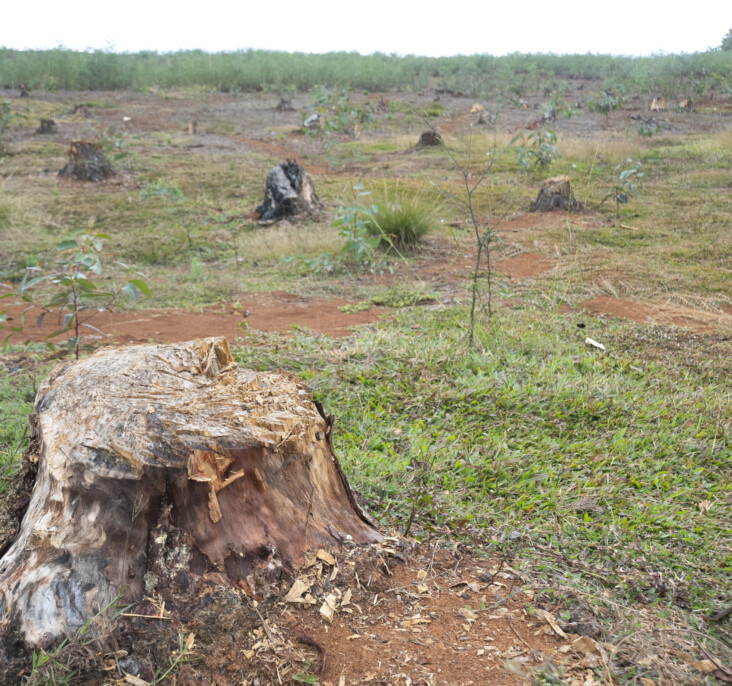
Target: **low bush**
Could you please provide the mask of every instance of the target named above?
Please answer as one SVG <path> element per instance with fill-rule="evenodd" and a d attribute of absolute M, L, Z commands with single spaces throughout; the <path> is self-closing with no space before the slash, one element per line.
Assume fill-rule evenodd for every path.
<path fill-rule="evenodd" d="M 420 242 L 425 235 L 435 228 L 437 205 L 420 194 L 410 197 L 398 191 L 384 189 L 382 198 L 377 200 L 374 214 L 365 225 L 369 234 L 375 237 L 379 237 L 381 246 L 389 246 L 404 247 L 413 246 Z"/>

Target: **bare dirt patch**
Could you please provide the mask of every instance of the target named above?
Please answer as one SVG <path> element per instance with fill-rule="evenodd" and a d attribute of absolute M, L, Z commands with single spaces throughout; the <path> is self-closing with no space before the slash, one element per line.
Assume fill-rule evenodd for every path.
<path fill-rule="evenodd" d="M 556 261 L 541 254 L 531 253 L 526 253 L 512 257 L 496 261 L 493 266 L 497 272 L 504 274 L 512 278 L 518 278 L 535 277 L 552 270 L 556 266 Z"/>
<path fill-rule="evenodd" d="M 243 294 L 236 306 L 229 304 L 210 307 L 198 312 L 172 308 L 96 313 L 89 320 L 84 313 L 80 319 L 95 328 L 84 327 L 83 334 L 89 341 L 128 343 L 145 341 L 176 342 L 211 336 L 225 336 L 232 341 L 245 335 L 247 328 L 270 332 L 286 332 L 295 327 L 301 327 L 315 332 L 337 337 L 350 335 L 352 327 L 376 321 L 388 311 L 385 307 L 347 313 L 338 309 L 348 304 L 347 300 L 309 300 L 285 293 Z M 28 339 L 39 340 L 59 329 L 62 325 L 52 317 L 45 317 L 39 330 L 36 321 L 41 310 L 31 310 L 26 316 L 24 332 Z M 7 307 L 11 325 L 20 320 L 23 307 Z M 68 331 L 63 337 L 69 337 Z"/>
<path fill-rule="evenodd" d="M 720 329 L 732 329 L 732 315 L 722 312 L 716 313 L 687 307 L 634 301 L 629 299 L 606 296 L 599 296 L 578 304 L 578 309 L 587 311 L 598 316 L 622 317 L 640 323 L 647 324 L 662 323 L 691 329 L 700 333 L 710 333 Z"/>
<path fill-rule="evenodd" d="M 597 685 L 590 669 L 601 664 L 605 647 L 589 637 L 564 632 L 549 600 L 528 589 L 520 573 L 506 564 L 457 549 L 450 551 L 393 536 L 380 545 L 356 546 L 344 541 L 339 554 L 314 551 L 294 574 L 286 573 L 272 583 L 253 576 L 233 587 L 216 571 L 189 573 L 180 570 L 166 582 L 166 570 L 155 569 L 156 592 L 126 614 L 115 633 L 116 649 L 86 663 L 85 677 L 95 677 L 106 667 L 106 684 L 129 673 L 147 681 L 153 677 L 153 665 L 166 664 L 182 635 L 195 647 L 176 669 L 176 683 L 182 685 L 205 683 L 220 686 L 235 684 L 320 683 L 326 686 L 366 684 L 445 685 L 491 684 L 509 686 L 527 683 L 521 675 L 557 665 L 578 684 Z M 164 565 L 175 559 L 176 537 L 167 535 L 159 562 Z"/>

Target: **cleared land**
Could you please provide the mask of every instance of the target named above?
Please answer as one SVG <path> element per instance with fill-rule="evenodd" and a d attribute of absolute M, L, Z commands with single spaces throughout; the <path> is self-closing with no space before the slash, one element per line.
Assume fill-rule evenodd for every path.
<path fill-rule="evenodd" d="M 122 91 L 4 93 L 16 117 L 4 133 L 0 172 L 0 278 L 16 288 L 29 266 L 52 269 L 61 237 L 89 226 L 107 234 L 100 283 L 111 288 L 141 271 L 153 294 L 120 312 L 96 316 L 84 345 L 227 334 L 239 363 L 257 369 L 286 368 L 302 376 L 336 419 L 335 449 L 369 509 L 398 535 L 408 529 L 419 545 L 396 539 L 382 550 L 342 551 L 337 577 L 323 560 L 302 572 L 319 602 L 311 609 L 278 604 L 292 581 L 258 592 L 266 629 L 245 595 L 224 590 L 214 577 L 199 580 L 202 602 L 185 607 L 168 586 L 133 613 L 155 615 L 163 599 L 172 620 L 122 619 L 127 632 L 119 648 L 136 656 L 146 681 L 176 660 L 177 683 L 270 683 L 313 680 L 321 652 L 297 642 L 298 630 L 316 639 L 332 657 L 320 683 L 465 683 L 496 682 L 639 684 L 716 683 L 714 659 L 730 667 L 729 620 L 706 621 L 730 605 L 730 527 L 732 320 L 732 105 L 719 89 L 694 98 L 694 111 L 673 106 L 652 114 L 650 93 L 639 88 L 601 112 L 607 84 L 599 78 L 555 78 L 550 88 L 529 73 L 520 93 L 458 94 L 457 76 L 427 77 L 415 90 L 388 92 L 315 88 L 308 92 L 225 93 L 201 87 Z M 25 330 L 36 345 L 16 334 L 0 360 L 0 440 L 4 538 L 22 496 L 15 473 L 27 440 L 25 426 L 35 389 L 52 364 L 41 341 L 59 322 L 28 315 Z M 416 247 L 355 258 L 333 220 L 339 208 L 412 206 L 431 219 L 435 227 Z M 491 250 L 492 317 L 487 312 L 488 271 L 482 263 L 474 346 L 467 346 L 469 283 L 477 248 L 470 224 L 448 196 L 463 197 L 462 179 L 444 148 L 413 148 L 429 121 L 474 182 L 487 161 L 499 158 L 473 198 L 479 226 L 496 225 Z M 296 159 L 310 171 L 324 208 L 306 220 L 259 226 L 251 213 L 262 200 L 267 170 L 286 159 Z M 73 668 L 104 684 L 119 678 L 111 648 L 85 650 L 77 645 L 23 675 L 43 684 L 52 668 L 59 680 Z M 101 141 L 118 173 L 100 185 L 58 179 L 71 140 Z M 569 174 L 582 213 L 529 214 L 542 177 Z M 350 587 L 358 607 L 341 606 L 333 625 L 322 622 L 317 609 L 329 593 L 341 600 Z M 637 194 L 616 207 L 623 170 L 636 169 Z M 567 633 L 590 634 L 593 648 L 557 636 L 543 612 L 549 611 Z M 36 134 L 40 117 L 56 120 L 58 133 Z M 302 121 L 318 110 L 325 126 L 305 132 Z M 40 301 L 53 289 L 39 285 L 32 296 Z M 4 308 L 18 325 L 22 307 Z M 191 632 L 198 637 L 190 654 L 184 643 Z M 555 109 L 555 121 L 540 122 L 547 109 Z M 276 109 L 283 95 L 295 109 Z M 588 337 L 605 345 L 605 352 L 585 343 Z"/>

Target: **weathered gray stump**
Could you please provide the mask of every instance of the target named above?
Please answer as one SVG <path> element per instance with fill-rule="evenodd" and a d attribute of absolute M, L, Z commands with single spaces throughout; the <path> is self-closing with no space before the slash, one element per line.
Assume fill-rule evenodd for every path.
<path fill-rule="evenodd" d="M 581 211 L 583 208 L 582 204 L 576 200 L 572 192 L 570 178 L 567 176 L 558 176 L 546 179 L 542 183 L 538 196 L 530 205 L 530 212 L 545 212 L 559 209 L 567 211 Z"/>
<path fill-rule="evenodd" d="M 147 345 L 103 349 L 85 360 L 56 367 L 39 391 L 31 423 L 39 467 L 31 500 L 14 543 L 0 561 L 0 654 L 10 655 L 19 640 L 32 647 L 47 646 L 78 629 L 118 596 L 124 604 L 141 600 L 145 587 L 145 576 L 163 520 L 183 533 L 188 543 L 179 551 L 181 560 L 202 559 L 235 584 L 246 577 L 297 564 L 307 549 L 336 549 L 342 536 L 360 544 L 380 539 L 356 503 L 330 443 L 331 423 L 297 378 L 283 373 L 260 373 L 238 368 L 223 337 L 170 345 Z"/>
<path fill-rule="evenodd" d="M 256 210 L 261 221 L 270 221 L 305 213 L 313 212 L 321 205 L 314 188 L 312 180 L 306 169 L 295 161 L 289 160 L 269 170 L 267 177 L 264 202 Z"/>
<path fill-rule="evenodd" d="M 106 158 L 99 144 L 80 141 L 71 142 L 68 154 L 69 160 L 63 169 L 59 172 L 59 176 L 94 182 L 100 182 L 114 175 L 111 165 Z"/>

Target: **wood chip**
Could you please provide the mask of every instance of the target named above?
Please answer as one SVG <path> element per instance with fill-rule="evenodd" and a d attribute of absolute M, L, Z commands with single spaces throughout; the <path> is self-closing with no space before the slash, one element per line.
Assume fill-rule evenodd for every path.
<path fill-rule="evenodd" d="M 559 636 L 566 639 L 567 637 L 566 633 L 558 626 L 556 619 L 552 614 L 544 610 L 539 610 L 537 614 L 543 617 L 551 627 L 554 632 Z"/>
<path fill-rule="evenodd" d="M 149 682 L 131 674 L 125 673 L 125 683 L 130 684 L 133 686 L 150 686 Z"/>
<path fill-rule="evenodd" d="M 347 606 L 350 602 L 351 601 L 352 593 L 351 589 L 350 588 L 346 590 L 346 591 L 342 598 L 341 605 L 342 608 Z"/>
<path fill-rule="evenodd" d="M 323 549 L 319 549 L 316 554 L 316 558 L 326 563 L 327 564 L 332 566 L 336 564 L 335 558 L 329 553 Z"/>
<path fill-rule="evenodd" d="M 588 336 L 585 340 L 585 344 L 596 348 L 602 351 L 606 350 L 605 346 L 601 343 L 600 343 L 589 337 Z"/>
<path fill-rule="evenodd" d="M 468 608 L 458 608 L 459 615 L 460 614 L 470 622 L 474 621 L 478 619 L 477 613 L 473 611 Z"/>
<path fill-rule="evenodd" d="M 302 597 L 304 593 L 305 593 L 309 590 L 310 586 L 300 578 L 297 578 L 290 589 L 284 599 L 285 602 L 298 603 L 307 602 Z"/>
<path fill-rule="evenodd" d="M 716 671 L 718 668 L 714 661 L 707 659 L 692 662 L 692 666 L 699 671 L 705 674 L 709 674 Z"/>
<path fill-rule="evenodd" d="M 321 606 L 319 612 L 320 614 L 328 623 L 332 622 L 336 607 L 337 602 L 337 598 L 335 594 L 329 594 Z"/>

